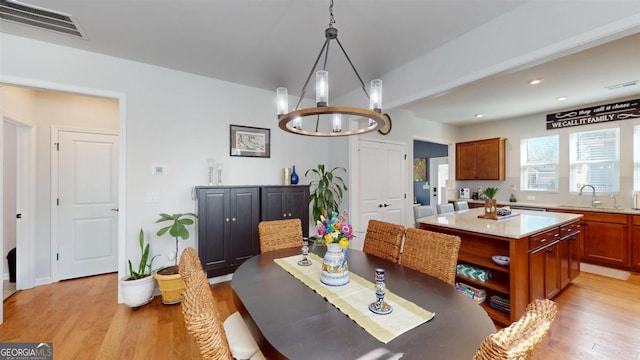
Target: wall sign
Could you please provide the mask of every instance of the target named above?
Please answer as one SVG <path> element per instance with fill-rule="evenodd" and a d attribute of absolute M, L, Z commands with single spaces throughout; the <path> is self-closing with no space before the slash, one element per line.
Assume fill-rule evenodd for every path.
<path fill-rule="evenodd" d="M 631 100 L 592 107 L 551 114 L 548 114 L 546 119 L 547 129 L 548 130 L 606 122 L 631 119 L 640 119 L 640 99 Z"/>

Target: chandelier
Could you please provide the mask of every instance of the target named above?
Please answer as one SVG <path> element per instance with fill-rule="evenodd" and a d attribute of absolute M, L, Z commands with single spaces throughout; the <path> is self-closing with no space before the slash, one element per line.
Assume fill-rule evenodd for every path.
<path fill-rule="evenodd" d="M 359 135 L 380 129 L 390 129 L 391 122 L 388 116 L 382 113 L 382 80 L 377 79 L 370 81 L 370 94 L 366 89 L 363 81 L 338 38 L 338 30 L 333 27 L 335 20 L 333 14 L 333 0 L 331 0 L 329 8 L 329 26 L 325 31 L 325 41 L 304 84 L 296 106 L 292 111 L 288 111 L 288 92 L 285 87 L 276 88 L 278 125 L 281 129 L 288 132 L 301 135 L 326 137 L 337 136 Z M 331 40 L 335 40 L 359 81 L 362 89 L 369 101 L 369 108 L 339 106 L 329 106 L 329 74 L 326 68 Z M 316 107 L 300 108 L 307 86 L 315 70 Z M 356 128 L 343 129 L 343 120 L 348 120 L 347 127 L 356 123 Z M 322 69 L 317 70 L 318 64 L 324 56 Z M 307 120 L 304 127 L 303 120 Z"/>

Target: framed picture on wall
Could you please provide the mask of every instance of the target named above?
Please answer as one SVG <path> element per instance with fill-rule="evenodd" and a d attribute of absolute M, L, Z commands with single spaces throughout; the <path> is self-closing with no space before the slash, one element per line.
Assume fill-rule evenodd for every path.
<path fill-rule="evenodd" d="M 420 182 L 427 181 L 427 165 L 426 158 L 415 158 L 414 161 L 414 182 Z"/>
<path fill-rule="evenodd" d="M 236 125 L 230 125 L 230 156 L 253 157 L 257 157 L 270 158 L 270 129 Z"/>

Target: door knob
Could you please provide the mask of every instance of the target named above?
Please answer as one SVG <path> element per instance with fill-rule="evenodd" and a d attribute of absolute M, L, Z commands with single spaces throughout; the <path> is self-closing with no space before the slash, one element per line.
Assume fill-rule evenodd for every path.
<path fill-rule="evenodd" d="M 389 204 L 385 203 L 384 206 L 385 207 L 392 206 Z"/>
<path fill-rule="evenodd" d="M 112 208 L 114 209 L 109 209 L 112 211 L 119 212 L 119 208 Z"/>

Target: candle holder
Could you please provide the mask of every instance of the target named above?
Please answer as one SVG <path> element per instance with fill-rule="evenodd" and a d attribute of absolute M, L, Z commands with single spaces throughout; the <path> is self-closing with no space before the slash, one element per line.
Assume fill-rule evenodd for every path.
<path fill-rule="evenodd" d="M 393 309 L 389 304 L 384 301 L 384 299 L 386 288 L 384 281 L 385 279 L 385 270 L 378 267 L 375 271 L 375 278 L 376 294 L 377 300 L 368 306 L 369 310 L 376 314 L 385 315 L 391 313 Z"/>
<path fill-rule="evenodd" d="M 217 165 L 218 181 L 218 185 L 223 185 L 222 178 L 222 173 L 223 165 L 222 163 L 218 163 Z"/>
<path fill-rule="evenodd" d="M 214 184 L 213 174 L 215 162 L 214 159 L 211 158 L 207 160 L 208 164 L 208 168 L 209 172 L 208 171 L 209 181 L 209 186 L 213 186 Z"/>
<path fill-rule="evenodd" d="M 308 266 L 312 265 L 312 261 L 308 258 L 309 247 L 308 244 L 308 240 L 307 238 L 303 238 L 303 244 L 301 249 L 302 253 L 302 258 L 299 262 L 298 260 L 298 265 L 303 266 Z"/>

